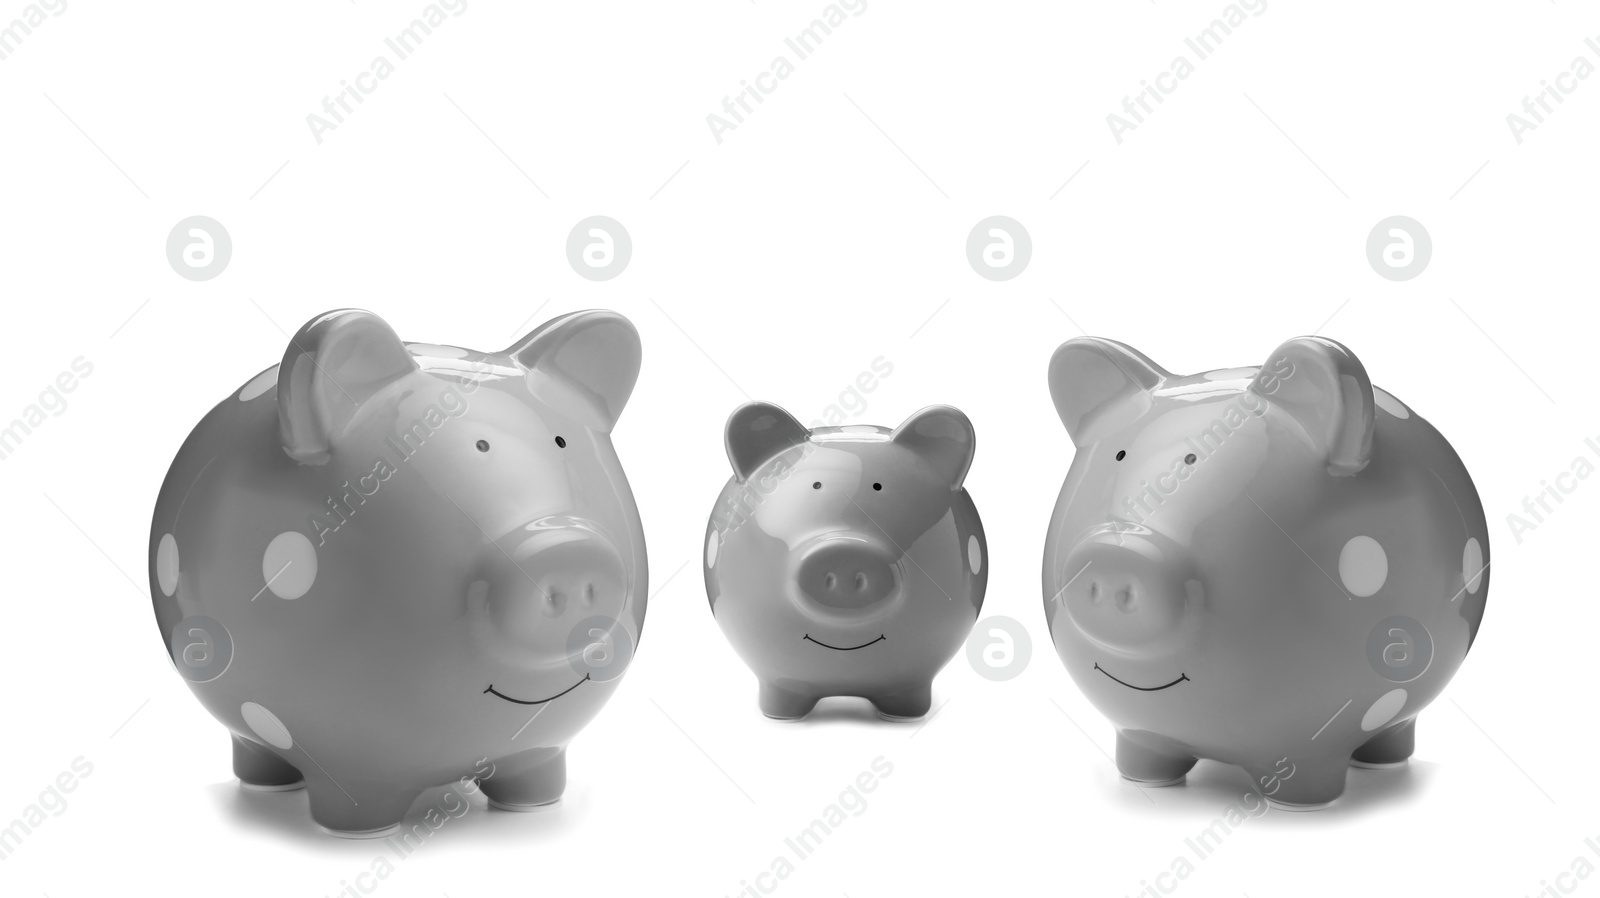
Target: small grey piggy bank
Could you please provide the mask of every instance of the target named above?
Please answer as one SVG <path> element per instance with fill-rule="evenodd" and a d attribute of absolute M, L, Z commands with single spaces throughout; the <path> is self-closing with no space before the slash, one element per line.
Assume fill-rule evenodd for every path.
<path fill-rule="evenodd" d="M 372 838 L 393 832 L 420 791 L 455 780 L 475 780 L 495 807 L 521 811 L 555 802 L 566 784 L 565 747 L 614 692 L 636 646 L 646 607 L 645 545 L 635 504 L 609 436 L 640 371 L 640 343 L 632 324 L 616 313 L 591 310 L 556 318 L 501 352 L 404 342 L 372 312 L 346 309 L 313 318 L 292 338 L 282 361 L 226 396 L 194 429 L 174 459 L 156 504 L 150 538 L 150 582 L 156 621 L 173 663 L 200 701 L 231 733 L 234 772 L 248 789 L 308 789 L 311 818 L 332 834 Z"/>
<path fill-rule="evenodd" d="M 1412 755 L 1416 715 L 1439 694 L 1464 659 L 1479 627 L 1488 589 L 1488 536 L 1480 500 L 1465 467 L 1444 437 L 1400 400 L 1373 386 L 1357 357 L 1332 340 L 1305 336 L 1282 344 L 1261 366 L 1175 376 L 1128 346 L 1095 337 L 1069 340 L 1053 356 L 1048 379 L 1055 406 L 1077 449 L 1047 535 L 1043 569 L 1044 606 L 1055 646 L 1078 687 L 1117 726 L 1117 766 L 1125 778 L 1146 785 L 1178 784 L 1199 757 L 1243 766 L 1264 798 L 1283 808 L 1321 808 L 1342 795 L 1347 765 L 1396 766 Z"/>
<path fill-rule="evenodd" d="M 933 678 L 963 645 L 981 606 L 987 581 L 987 548 L 976 508 L 962 484 L 974 455 L 974 428 L 962 411 L 944 405 L 922 409 L 895 429 L 861 425 L 807 429 L 781 407 L 754 401 L 735 410 L 726 427 L 726 447 L 734 472 L 712 511 L 706 540 L 705 580 L 713 614 L 738 654 L 758 677 L 761 712 L 778 720 L 805 717 L 823 696 L 866 697 L 886 719 L 916 718 L 929 712 Z"/>

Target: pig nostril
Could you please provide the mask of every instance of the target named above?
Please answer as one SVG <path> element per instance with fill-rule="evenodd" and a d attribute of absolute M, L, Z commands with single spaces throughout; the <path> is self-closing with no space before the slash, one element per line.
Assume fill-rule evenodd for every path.
<path fill-rule="evenodd" d="M 829 540 L 817 547 L 809 547 L 799 559 L 793 574 L 796 593 L 794 597 L 833 611 L 855 613 L 877 606 L 895 596 L 898 578 L 893 557 L 871 545 L 859 545 L 843 540 Z"/>
<path fill-rule="evenodd" d="M 1099 600 L 1099 587 L 1097 582 L 1090 582 L 1088 590 L 1088 595 L 1092 603 L 1098 604 Z"/>
<path fill-rule="evenodd" d="M 582 601 L 586 607 L 592 607 L 595 601 L 595 590 L 593 584 L 586 584 Z"/>
<path fill-rule="evenodd" d="M 1125 613 L 1133 611 L 1134 595 L 1131 587 L 1125 587 L 1117 592 L 1116 597 L 1116 602 L 1119 609 Z"/>

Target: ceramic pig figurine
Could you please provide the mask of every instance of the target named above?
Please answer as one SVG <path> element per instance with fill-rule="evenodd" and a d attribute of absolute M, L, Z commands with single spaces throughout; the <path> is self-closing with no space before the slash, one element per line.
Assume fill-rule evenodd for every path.
<path fill-rule="evenodd" d="M 174 664 L 203 704 L 232 734 L 234 772 L 248 789 L 308 789 L 313 820 L 337 836 L 382 836 L 394 830 L 420 791 L 461 778 L 476 779 L 493 806 L 521 811 L 557 801 L 565 786 L 565 747 L 613 693 L 636 645 L 645 613 L 646 569 L 641 520 L 609 436 L 640 371 L 640 340 L 630 321 L 609 311 L 585 311 L 553 320 L 502 352 L 402 342 L 384 321 L 369 312 L 343 309 L 313 318 L 291 341 L 282 361 L 222 400 L 194 429 L 176 456 L 157 500 L 150 539 L 150 580 L 157 622 Z"/>
<path fill-rule="evenodd" d="M 1175 376 L 1128 346 L 1094 337 L 1067 341 L 1052 358 L 1048 379 L 1055 406 L 1077 450 L 1048 532 L 1043 569 L 1044 606 L 1055 645 L 1076 684 L 1117 727 L 1117 765 L 1123 777 L 1144 785 L 1177 784 L 1200 757 L 1245 767 L 1262 796 L 1280 807 L 1304 809 L 1327 805 L 1344 791 L 1346 765 L 1397 766 L 1412 754 L 1416 714 L 1439 694 L 1464 659 L 1483 614 L 1488 584 L 1488 535 L 1480 501 L 1466 469 L 1443 435 L 1391 395 L 1373 386 L 1357 357 L 1332 340 L 1302 336 L 1278 347 L 1262 366 Z"/>
<path fill-rule="evenodd" d="M 715 504 L 706 537 L 705 580 L 713 614 L 733 646 L 759 679 L 759 707 L 769 718 L 804 718 L 823 696 L 858 696 L 870 700 L 881 716 L 892 719 L 921 717 L 930 710 L 932 679 L 963 645 L 981 607 L 988 575 L 985 536 L 973 502 L 962 486 L 976 446 L 972 424 L 961 411 L 944 405 L 922 409 L 895 429 L 861 425 L 807 429 L 782 408 L 756 401 L 737 408 L 726 425 L 726 448 L 734 473 Z"/>

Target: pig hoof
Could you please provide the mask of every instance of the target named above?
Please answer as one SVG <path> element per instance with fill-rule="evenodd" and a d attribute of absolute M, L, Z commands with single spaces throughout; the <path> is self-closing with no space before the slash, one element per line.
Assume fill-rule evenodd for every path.
<path fill-rule="evenodd" d="M 1115 764 L 1123 779 L 1140 786 L 1162 787 L 1184 783 L 1187 773 L 1198 763 L 1195 757 L 1174 755 L 1146 747 L 1119 731 L 1117 735 Z"/>
<path fill-rule="evenodd" d="M 1351 760 L 1351 766 L 1375 769 L 1388 769 L 1403 766 L 1413 753 L 1415 746 L 1415 717 L 1381 732 L 1356 749 Z"/>
<path fill-rule="evenodd" d="M 1271 807 L 1281 810 L 1299 812 L 1317 811 L 1325 809 L 1336 803 L 1337 799 L 1314 803 L 1290 803 L 1268 798 L 1267 802 Z"/>
<path fill-rule="evenodd" d="M 254 783 L 240 780 L 241 788 L 250 791 L 268 793 L 297 791 L 306 787 L 306 782 L 302 779 L 294 782 L 277 784 L 263 783 Z"/>
<path fill-rule="evenodd" d="M 1367 769 L 1392 769 L 1404 767 L 1408 764 L 1409 759 L 1402 759 L 1397 761 L 1387 762 L 1374 762 L 1352 759 L 1350 762 L 1350 766 Z"/>
<path fill-rule="evenodd" d="M 232 739 L 233 771 L 243 789 L 261 792 L 276 792 L 297 790 L 305 787 L 305 781 L 301 771 L 283 759 L 280 755 L 260 744 L 234 735 Z"/>
<path fill-rule="evenodd" d="M 561 798 L 559 797 L 546 802 L 533 804 L 515 804 L 498 801 L 492 798 L 487 799 L 488 805 L 493 808 L 505 811 L 523 813 L 533 813 L 553 809 L 561 803 Z"/>
<path fill-rule="evenodd" d="M 1145 780 L 1122 774 L 1122 779 L 1137 786 L 1144 788 L 1166 787 L 1180 785 L 1186 782 L 1186 774 L 1181 774 L 1175 777 L 1161 780 Z"/>
<path fill-rule="evenodd" d="M 927 717 L 932 709 L 932 698 L 931 683 L 892 695 L 869 698 L 880 718 L 889 721 L 901 721 L 918 720 Z"/>
<path fill-rule="evenodd" d="M 776 720 L 797 720 L 805 717 L 814 709 L 820 698 L 788 691 L 763 682 L 759 687 L 758 704 L 761 711 L 766 717 Z"/>
<path fill-rule="evenodd" d="M 890 722 L 907 722 L 916 721 L 924 719 L 927 715 L 927 713 L 909 716 L 904 716 L 887 713 L 879 710 L 876 715 L 882 720 Z"/>
<path fill-rule="evenodd" d="M 396 823 L 389 826 L 377 829 L 356 831 L 335 829 L 318 824 L 318 828 L 328 835 L 353 840 L 366 840 L 383 838 L 398 832 L 401 824 Z"/>

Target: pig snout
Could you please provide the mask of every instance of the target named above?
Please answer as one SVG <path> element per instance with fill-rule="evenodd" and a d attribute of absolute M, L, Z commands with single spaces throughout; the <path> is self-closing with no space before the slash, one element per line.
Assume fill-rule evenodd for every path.
<path fill-rule="evenodd" d="M 1092 534 L 1072 548 L 1064 565 L 1065 585 L 1058 595 L 1073 624 L 1090 640 L 1124 655 L 1148 657 L 1160 654 L 1182 639 L 1204 595 L 1186 554 L 1168 539 L 1148 531 L 1133 533 L 1106 529 Z"/>
<path fill-rule="evenodd" d="M 487 605 L 492 626 L 505 639 L 520 648 L 544 657 L 566 653 L 572 627 L 593 616 L 617 620 L 622 614 L 628 584 L 621 556 L 613 543 L 587 522 L 565 518 L 537 521 L 499 540 L 499 558 L 490 558 Z"/>
<path fill-rule="evenodd" d="M 897 594 L 902 580 L 895 554 L 875 542 L 864 539 L 835 537 L 814 541 L 800 550 L 796 576 L 799 596 L 811 610 L 834 614 L 869 613 L 879 609 Z"/>

